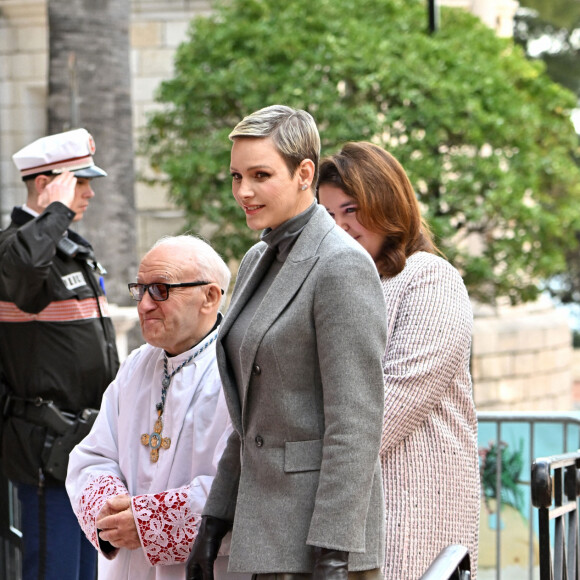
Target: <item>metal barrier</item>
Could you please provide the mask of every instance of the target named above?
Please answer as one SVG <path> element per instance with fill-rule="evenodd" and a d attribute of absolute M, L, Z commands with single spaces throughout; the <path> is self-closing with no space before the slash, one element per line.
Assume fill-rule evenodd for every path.
<path fill-rule="evenodd" d="M 0 470 L 0 580 L 18 580 L 22 577 L 20 573 L 21 567 L 21 533 L 18 528 L 20 516 L 19 511 L 19 506 L 14 488 L 3 475 Z"/>
<path fill-rule="evenodd" d="M 471 576 L 470 569 L 470 559 L 468 550 L 465 546 L 459 545 L 450 545 L 443 549 L 419 580 L 470 580 Z"/>
<path fill-rule="evenodd" d="M 479 412 L 478 417 L 480 434 L 488 433 L 487 438 L 494 440 L 499 451 L 496 456 L 495 487 L 495 507 L 496 521 L 500 521 L 502 498 L 502 461 L 501 444 L 505 439 L 504 430 L 517 423 L 525 434 L 526 444 L 525 465 L 531 466 L 535 456 L 546 456 L 578 450 L 580 446 L 580 413 L 551 413 Z M 9 493 L 8 489 L 0 474 L 0 580 L 13 580 L 17 578 L 14 572 L 16 559 L 20 557 L 17 524 L 12 523 L 18 520 L 17 503 Z M 528 510 L 529 530 L 528 580 L 533 580 L 534 536 L 534 509 L 530 501 Z M 558 431 L 562 434 L 557 445 L 550 445 L 546 451 L 543 445 L 536 444 L 537 438 L 541 444 L 545 437 L 540 433 L 541 427 L 549 423 L 554 424 L 552 431 Z M 501 580 L 501 526 L 497 525 L 494 531 L 496 548 L 495 561 L 495 580 Z M 528 489 L 530 482 L 522 478 L 518 481 L 525 493 L 525 498 L 529 497 Z M 526 466 L 522 473 L 530 473 Z M 6 570 L 7 565 L 12 565 L 11 571 Z M 480 435 L 480 446 L 483 441 Z M 12 510 L 9 514 L 6 509 Z"/>
<path fill-rule="evenodd" d="M 580 451 L 576 452 L 540 458 L 534 461 L 531 471 L 531 494 L 534 507 L 538 508 L 539 522 L 540 580 L 577 580 L 579 576 L 579 565 L 580 557 L 578 528 L 578 496 L 580 496 Z M 551 539 L 550 528 L 550 521 L 554 521 L 554 535 Z"/>
<path fill-rule="evenodd" d="M 570 413 L 483 412 L 478 412 L 479 430 L 491 430 L 495 433 L 494 440 L 498 446 L 504 439 L 504 429 L 515 424 L 522 424 L 522 430 L 526 435 L 525 445 L 527 449 L 524 459 L 524 463 L 531 466 L 536 456 L 567 452 L 572 450 L 577 451 L 580 447 L 580 414 Z M 538 452 L 539 443 L 545 437 L 538 437 L 538 432 L 542 427 L 547 428 L 547 424 L 554 424 L 553 430 L 560 433 L 560 448 L 550 448 L 548 452 L 542 451 Z M 534 519 L 533 506 L 530 501 L 528 511 L 528 520 L 529 524 L 528 539 L 529 544 L 528 557 L 528 580 L 533 580 L 534 576 L 533 562 L 534 558 Z M 497 456 L 495 491 L 495 506 L 496 520 L 499 524 L 502 499 L 502 455 L 500 451 Z M 498 524 L 495 531 L 496 560 L 496 569 L 495 576 L 496 580 L 501 580 L 501 525 Z M 531 483 L 522 478 L 518 483 L 527 488 Z M 531 473 L 526 469 L 522 473 Z"/>

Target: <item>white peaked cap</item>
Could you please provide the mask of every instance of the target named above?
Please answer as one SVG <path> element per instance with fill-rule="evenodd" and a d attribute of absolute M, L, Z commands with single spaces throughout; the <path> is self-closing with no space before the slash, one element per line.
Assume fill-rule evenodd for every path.
<path fill-rule="evenodd" d="M 12 158 L 23 178 L 29 176 L 41 173 L 50 173 L 57 174 L 67 170 L 73 172 L 76 177 L 91 178 L 106 176 L 106 172 L 95 165 L 92 156 L 95 151 L 95 143 L 93 137 L 86 129 L 81 128 L 48 136 L 38 139 L 15 153 Z"/>

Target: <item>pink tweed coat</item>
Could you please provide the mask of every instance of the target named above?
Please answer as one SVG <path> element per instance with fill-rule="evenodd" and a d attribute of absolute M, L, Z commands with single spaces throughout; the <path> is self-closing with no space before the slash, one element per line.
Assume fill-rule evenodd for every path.
<path fill-rule="evenodd" d="M 458 272 L 441 257 L 419 251 L 409 258 L 403 271 L 395 277 L 382 279 L 388 314 L 388 343 L 383 363 L 385 384 L 385 411 L 381 451 L 386 507 L 386 552 L 384 572 L 386 580 L 417 580 L 443 547 L 455 542 L 469 547 L 472 565 L 472 578 L 476 579 L 480 496 L 477 444 L 477 424 L 469 366 L 473 315 L 466 289 Z"/>

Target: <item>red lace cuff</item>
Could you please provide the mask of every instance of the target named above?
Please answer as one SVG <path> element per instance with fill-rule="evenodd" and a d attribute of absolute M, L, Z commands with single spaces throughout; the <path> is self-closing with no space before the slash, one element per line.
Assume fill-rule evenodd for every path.
<path fill-rule="evenodd" d="M 142 495 L 133 497 L 132 501 L 134 518 L 145 554 L 151 565 L 165 565 L 186 562 L 196 536 L 201 516 L 191 511 L 189 505 L 188 486 L 156 494 Z"/>
<path fill-rule="evenodd" d="M 90 481 L 83 491 L 76 514 L 80 525 L 83 531 L 93 546 L 98 550 L 100 549 L 97 533 L 96 519 L 108 498 L 114 496 L 128 494 L 128 490 L 122 480 L 116 476 L 108 475 L 100 475 Z M 112 558 L 114 554 L 113 552 L 106 557 Z"/>

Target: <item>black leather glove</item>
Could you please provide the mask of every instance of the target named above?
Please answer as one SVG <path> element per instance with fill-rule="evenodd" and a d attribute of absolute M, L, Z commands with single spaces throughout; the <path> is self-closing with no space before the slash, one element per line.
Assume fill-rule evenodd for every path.
<path fill-rule="evenodd" d="M 232 528 L 232 522 L 209 516 L 202 516 L 200 527 L 187 562 L 186 575 L 186 580 L 213 580 L 213 573 L 214 563 L 217 557 L 221 543 L 224 537 Z"/>
<path fill-rule="evenodd" d="M 312 576 L 312 580 L 347 580 L 348 574 L 348 562 L 349 552 L 341 551 L 318 547 L 314 547 L 314 566 Z"/>

